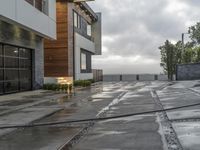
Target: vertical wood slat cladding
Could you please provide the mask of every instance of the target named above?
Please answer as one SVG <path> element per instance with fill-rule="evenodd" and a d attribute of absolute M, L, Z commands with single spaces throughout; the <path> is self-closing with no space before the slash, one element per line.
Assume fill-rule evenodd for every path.
<path fill-rule="evenodd" d="M 68 76 L 68 32 L 68 6 L 66 1 L 64 0 L 57 0 L 56 6 L 57 8 L 57 40 L 45 40 L 44 44 L 45 68 L 45 77 L 59 77 Z"/>

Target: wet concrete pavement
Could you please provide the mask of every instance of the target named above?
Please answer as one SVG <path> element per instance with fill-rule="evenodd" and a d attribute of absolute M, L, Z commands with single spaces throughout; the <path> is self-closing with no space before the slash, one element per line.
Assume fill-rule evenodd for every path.
<path fill-rule="evenodd" d="M 199 150 L 200 124 L 199 126 L 200 116 L 199 106 L 198 106 L 163 113 L 155 113 L 149 114 L 103 121 L 87 124 L 88 123 L 76 124 L 66 124 L 43 127 L 36 127 L 16 130 L 7 135 L 7 130 L 0 130 L 3 136 L 0 136 L 0 150 L 49 150 L 62 149 L 87 150 L 174 150 Z M 34 103 L 42 97 L 33 96 L 28 99 L 32 105 L 9 114 L 0 116 L 0 124 L 12 124 L 13 122 L 17 124 L 22 123 L 27 124 L 34 121 L 36 123 L 93 118 L 114 116 L 131 113 L 135 113 L 160 109 L 173 107 L 200 102 L 199 96 L 200 88 L 198 80 L 191 82 L 176 82 L 172 83 L 162 82 L 132 82 L 106 83 L 97 85 L 92 88 L 78 91 L 75 96 L 70 97 L 50 93 L 43 96 L 44 100 L 39 103 Z M 14 107 L 8 105 L 10 101 L 5 101 L 0 104 L 0 109 Z M 16 105 L 27 105 L 27 102 Z M 56 113 L 49 112 L 54 110 Z M 158 96 L 156 100 L 155 94 Z M 9 105 L 15 105 L 11 103 Z M 72 146 L 70 148 L 66 146 Z"/>

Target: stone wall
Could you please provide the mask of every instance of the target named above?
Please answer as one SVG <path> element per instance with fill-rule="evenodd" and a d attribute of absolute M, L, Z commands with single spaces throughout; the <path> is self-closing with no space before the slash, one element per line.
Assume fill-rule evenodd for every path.
<path fill-rule="evenodd" d="M 193 64 L 185 64 L 177 65 L 177 67 L 176 76 L 177 80 L 196 80 L 200 79 L 200 63 L 195 63 Z"/>

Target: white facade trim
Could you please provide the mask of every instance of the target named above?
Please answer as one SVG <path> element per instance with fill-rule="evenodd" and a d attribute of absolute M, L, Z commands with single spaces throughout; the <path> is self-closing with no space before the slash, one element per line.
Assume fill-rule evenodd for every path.
<path fill-rule="evenodd" d="M 75 59 L 74 57 L 75 61 L 75 80 L 80 80 L 91 79 L 93 78 L 93 74 L 91 73 L 81 73 L 80 61 L 81 49 L 87 50 L 88 51 L 94 54 L 95 52 L 95 43 L 89 40 L 77 33 L 75 33 Z"/>
<path fill-rule="evenodd" d="M 19 25 L 23 28 L 27 29 L 43 37 L 51 38 L 52 39 L 56 39 L 56 0 L 49 0 L 48 3 L 48 12 L 49 16 L 46 15 L 42 12 L 41 12 L 24 0 L 1 0 L 0 3 L 0 17 L 1 19 L 13 24 Z"/>

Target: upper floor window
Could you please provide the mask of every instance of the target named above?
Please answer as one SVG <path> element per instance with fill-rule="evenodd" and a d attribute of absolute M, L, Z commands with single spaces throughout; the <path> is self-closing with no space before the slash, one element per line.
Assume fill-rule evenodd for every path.
<path fill-rule="evenodd" d="M 90 24 L 87 24 L 87 34 L 88 36 L 92 36 L 92 28 Z"/>
<path fill-rule="evenodd" d="M 34 6 L 34 7 L 42 12 L 43 12 L 48 15 L 48 7 L 47 3 L 48 5 L 48 0 L 25 0 L 25 1 Z"/>
<path fill-rule="evenodd" d="M 87 60 L 86 55 L 86 54 L 82 52 L 81 53 L 81 70 L 86 70 L 87 69 L 87 65 L 86 58 Z"/>
<path fill-rule="evenodd" d="M 80 26 L 80 15 L 79 17 L 78 13 L 74 12 L 74 16 L 73 14 L 74 18 L 74 27 L 79 28 L 80 28 L 81 24 Z"/>

